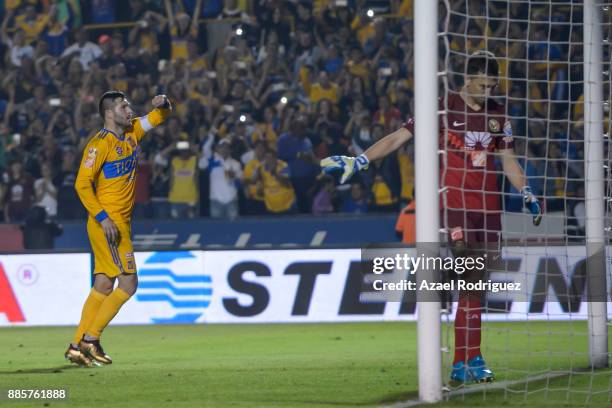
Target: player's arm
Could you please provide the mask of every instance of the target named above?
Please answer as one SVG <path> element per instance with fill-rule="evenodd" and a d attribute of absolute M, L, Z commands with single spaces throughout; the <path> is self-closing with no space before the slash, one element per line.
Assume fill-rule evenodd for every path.
<path fill-rule="evenodd" d="M 363 170 L 368 168 L 370 162 L 382 159 L 398 149 L 412 138 L 412 134 L 407 128 L 403 127 L 384 137 L 369 148 L 362 154 L 356 157 L 338 156 L 333 156 L 323 159 L 320 164 L 325 173 L 343 172 L 339 183 L 344 183 L 354 174 L 358 171 Z"/>
<path fill-rule="evenodd" d="M 367 157 L 368 161 L 376 161 L 382 159 L 398 149 L 412 138 L 412 133 L 406 128 L 402 127 L 386 136 L 367 149 L 364 154 Z"/>
<path fill-rule="evenodd" d="M 150 130 L 162 124 L 170 114 L 172 111 L 172 106 L 170 101 L 166 95 L 158 95 L 153 98 L 152 103 L 154 109 L 146 115 L 135 119 L 133 123 L 134 134 L 139 141 L 149 130 Z"/>
<path fill-rule="evenodd" d="M 501 154 L 502 168 L 504 173 L 514 188 L 522 193 L 525 204 L 533 216 L 533 225 L 539 225 L 541 221 L 542 215 L 540 204 L 528 185 L 525 174 L 516 157 L 512 148 L 508 148 L 499 150 Z"/>
<path fill-rule="evenodd" d="M 168 19 L 171 25 L 173 25 L 175 24 L 174 15 L 172 8 L 172 6 L 170 0 L 164 0 L 164 4 L 167 16 Z"/>
<path fill-rule="evenodd" d="M 94 184 L 100 172 L 108 154 L 108 149 L 107 144 L 103 139 L 99 139 L 96 143 L 92 143 L 86 147 L 75 182 L 75 189 L 81 201 L 89 214 L 101 224 L 108 240 L 113 243 L 118 243 L 119 237 L 118 229 L 101 205 L 95 194 L 94 188 Z"/>
<path fill-rule="evenodd" d="M 192 15 L 192 20 L 191 24 L 190 33 L 192 37 L 196 38 L 198 34 L 199 24 L 198 26 L 198 21 L 201 11 L 202 4 L 202 0 L 197 0 L 196 3 L 193 16 Z"/>

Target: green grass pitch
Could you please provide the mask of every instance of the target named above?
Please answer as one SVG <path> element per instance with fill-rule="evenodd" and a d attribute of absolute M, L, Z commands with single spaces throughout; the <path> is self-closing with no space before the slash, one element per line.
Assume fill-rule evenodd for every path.
<path fill-rule="evenodd" d="M 73 333 L 73 328 L 0 328 L 0 389 L 25 388 L 69 388 L 69 401 L 0 402 L 0 407 L 157 407 L 306 407 L 379 406 L 417 398 L 416 327 L 415 323 L 348 323 L 340 324 L 215 325 L 109 327 L 103 338 L 104 348 L 116 361 L 112 366 L 84 369 L 68 365 L 63 359 L 63 353 Z M 484 323 L 486 329 L 483 335 L 484 355 L 500 382 L 556 370 L 585 367 L 587 360 L 586 322 L 527 322 L 521 323 Z M 489 391 L 457 396 L 439 406 L 468 407 L 542 407 L 611 406 L 612 371 L 606 370 L 591 376 L 591 372 L 511 386 L 515 392 Z M 452 327 L 444 325 L 443 338 L 451 342 Z"/>

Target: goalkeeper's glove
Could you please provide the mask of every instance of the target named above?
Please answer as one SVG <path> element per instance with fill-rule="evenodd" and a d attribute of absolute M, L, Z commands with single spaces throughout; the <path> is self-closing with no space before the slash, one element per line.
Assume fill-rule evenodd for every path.
<path fill-rule="evenodd" d="M 367 169 L 369 165 L 369 161 L 365 154 L 356 157 L 340 156 L 333 156 L 322 159 L 320 164 L 324 172 L 328 174 L 341 172 L 340 184 L 343 184 L 349 179 L 358 171 Z"/>
<path fill-rule="evenodd" d="M 530 186 L 524 186 L 522 189 L 523 200 L 526 206 L 529 210 L 533 217 L 533 224 L 537 227 L 540 223 L 542 218 L 542 212 L 541 207 L 538 200 L 532 192 Z"/>

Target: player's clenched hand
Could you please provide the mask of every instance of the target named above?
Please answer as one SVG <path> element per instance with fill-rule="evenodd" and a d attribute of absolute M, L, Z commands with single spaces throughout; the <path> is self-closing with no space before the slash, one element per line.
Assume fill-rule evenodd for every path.
<path fill-rule="evenodd" d="M 533 216 L 533 223 L 536 227 L 540 224 L 542 217 L 542 212 L 541 207 L 538 200 L 532 192 L 530 186 L 525 186 L 522 190 L 523 199 L 526 206 L 529 210 Z"/>
<path fill-rule="evenodd" d="M 171 110 L 171 105 L 169 100 L 167 96 L 165 95 L 157 95 L 152 99 L 152 104 L 154 108 L 170 108 Z"/>
<path fill-rule="evenodd" d="M 113 245 L 118 246 L 120 239 L 120 234 L 118 229 L 116 225 L 110 218 L 105 218 L 101 223 L 107 241 Z"/>
<path fill-rule="evenodd" d="M 322 159 L 320 164 L 324 172 L 328 174 L 335 173 L 341 173 L 340 183 L 342 184 L 352 177 L 355 172 L 362 170 L 367 169 L 369 165 L 369 159 L 363 154 L 357 157 L 339 156 L 333 156 Z"/>

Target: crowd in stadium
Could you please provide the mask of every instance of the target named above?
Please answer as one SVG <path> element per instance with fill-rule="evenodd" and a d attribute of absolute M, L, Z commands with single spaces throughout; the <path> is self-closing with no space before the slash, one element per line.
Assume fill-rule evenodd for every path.
<path fill-rule="evenodd" d="M 230 219 L 243 215 L 307 213 L 317 214 L 398 211 L 414 197 L 413 145 L 409 143 L 396 154 L 375 164 L 348 185 L 339 187 L 333 177 L 320 175 L 319 159 L 334 154 L 358 155 L 413 114 L 413 30 L 412 1 L 371 2 L 367 1 L 193 0 L 140 0 L 80 2 L 76 0 L 5 0 L 1 32 L 4 59 L 1 64 L 0 113 L 4 119 L 0 128 L 0 190 L 2 221 L 21 222 L 34 204 L 45 208 L 49 216 L 61 219 L 84 219 L 86 215 L 73 187 L 85 143 L 102 125 L 97 106 L 99 96 L 108 89 L 124 91 L 138 115 L 148 112 L 152 96 L 165 92 L 173 102 L 174 116 L 142 140 L 137 175 L 135 217 L 180 218 L 207 216 Z M 517 152 L 529 158 L 525 164 L 535 193 L 553 198 L 546 203 L 553 209 L 564 210 L 565 196 L 580 196 L 581 190 L 570 180 L 582 178 L 580 137 L 580 93 L 568 85 L 580 75 L 569 61 L 580 61 L 579 48 L 547 44 L 549 38 L 567 41 L 579 34 L 564 22 L 568 14 L 542 8 L 543 18 L 560 18 L 558 32 L 545 33 L 494 19 L 450 20 L 450 52 L 459 55 L 484 47 L 518 62 L 502 63 L 503 75 L 511 77 L 500 84 L 500 93 L 508 96 L 509 113 L 516 118 L 516 135 L 526 135 L 530 143 L 518 143 Z M 526 6 L 520 2 L 510 8 L 492 6 L 492 13 L 510 13 L 519 20 Z M 209 50 L 211 32 L 224 34 L 224 44 Z M 485 41 L 497 32 L 509 33 L 509 41 Z M 508 207 L 520 212 L 520 196 L 516 194 L 517 201 L 507 200 Z M 485 2 L 469 1 L 469 6 L 477 9 Z M 460 74 L 460 58 L 450 66 Z"/>

